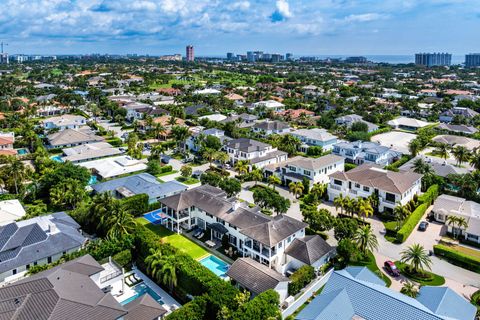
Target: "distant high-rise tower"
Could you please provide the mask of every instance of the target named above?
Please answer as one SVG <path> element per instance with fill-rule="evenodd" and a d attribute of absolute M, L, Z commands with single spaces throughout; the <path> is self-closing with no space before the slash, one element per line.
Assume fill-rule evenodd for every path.
<path fill-rule="evenodd" d="M 194 47 L 192 45 L 188 45 L 186 48 L 186 61 L 189 62 L 193 62 L 194 60 Z"/>
<path fill-rule="evenodd" d="M 256 57 L 254 53 L 255 52 L 249 51 L 247 53 L 247 61 L 250 62 L 254 62 L 256 61 Z"/>
<path fill-rule="evenodd" d="M 286 56 L 286 60 L 291 61 L 293 60 L 293 54 L 291 53 L 287 53 Z"/>
<path fill-rule="evenodd" d="M 480 67 L 480 53 L 470 53 L 465 56 L 465 66 L 468 67 Z"/>
<path fill-rule="evenodd" d="M 235 59 L 235 54 L 231 52 L 227 53 L 227 60 L 231 60 L 230 61 Z"/>
<path fill-rule="evenodd" d="M 448 53 L 417 53 L 419 54 L 415 54 L 415 64 L 429 67 L 436 66 L 450 66 L 451 64 L 452 55 Z"/>

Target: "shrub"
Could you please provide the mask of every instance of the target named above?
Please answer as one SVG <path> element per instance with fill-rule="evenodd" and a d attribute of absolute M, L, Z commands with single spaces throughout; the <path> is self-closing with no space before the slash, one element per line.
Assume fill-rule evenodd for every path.
<path fill-rule="evenodd" d="M 149 203 L 149 196 L 146 194 L 138 194 L 133 196 L 125 198 L 121 200 L 123 205 L 126 210 L 130 212 L 133 216 L 139 216 L 149 211 L 150 208 Z"/>
<path fill-rule="evenodd" d="M 299 268 L 299 269 L 294 272 L 290 278 L 291 281 L 288 286 L 288 291 L 289 295 L 294 295 L 301 291 L 302 287 L 303 288 L 315 278 L 315 272 L 313 267 L 308 265 L 306 265 Z"/>
<path fill-rule="evenodd" d="M 453 264 L 457 265 L 466 269 L 476 272 L 480 272 L 480 259 L 476 257 L 472 256 L 459 252 L 452 248 L 448 246 L 439 244 L 434 246 L 434 251 L 435 255 L 439 256 L 444 258 Z"/>
<path fill-rule="evenodd" d="M 202 296 L 196 298 L 192 301 L 184 305 L 167 316 L 165 320 L 200 320 L 204 319 L 207 302 L 207 297 Z"/>
<path fill-rule="evenodd" d="M 123 144 L 121 139 L 117 137 L 113 138 L 112 138 L 105 140 L 114 147 L 121 147 L 122 145 Z"/>
<path fill-rule="evenodd" d="M 131 251 L 130 249 L 126 249 L 112 256 L 112 259 L 118 264 L 122 267 L 127 267 L 131 265 L 132 261 L 132 256 Z"/>
<path fill-rule="evenodd" d="M 421 219 L 424 214 L 428 208 L 429 204 L 423 203 L 414 210 L 404 222 L 404 223 L 401 229 L 397 232 L 396 241 L 398 243 L 403 243 L 408 237 L 412 232 Z"/>
<path fill-rule="evenodd" d="M 357 167 L 357 165 L 350 163 L 345 163 L 344 167 L 345 171 L 345 172 L 353 169 Z"/>
<path fill-rule="evenodd" d="M 161 167 L 160 173 L 165 173 L 173 171 L 173 167 L 170 165 L 164 165 L 166 166 Z"/>
<path fill-rule="evenodd" d="M 407 155 L 403 155 L 401 158 L 389 165 L 385 166 L 386 171 L 387 170 L 399 172 L 398 168 L 407 162 L 411 159 L 411 157 Z"/>

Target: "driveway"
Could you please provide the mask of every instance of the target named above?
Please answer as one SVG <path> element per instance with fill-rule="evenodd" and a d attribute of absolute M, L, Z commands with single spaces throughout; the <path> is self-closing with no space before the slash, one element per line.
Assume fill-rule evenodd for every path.
<path fill-rule="evenodd" d="M 99 120 L 98 123 L 101 126 L 107 131 L 114 131 L 115 133 L 115 137 L 120 138 L 122 138 L 122 135 L 125 133 L 133 131 L 133 129 L 123 130 L 119 125 L 115 123 L 111 123 L 106 120 Z"/>

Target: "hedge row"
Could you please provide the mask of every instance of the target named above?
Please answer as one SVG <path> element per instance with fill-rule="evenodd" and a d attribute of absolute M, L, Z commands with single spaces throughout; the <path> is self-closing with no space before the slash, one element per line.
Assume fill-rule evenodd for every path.
<path fill-rule="evenodd" d="M 418 201 L 420 205 L 408 216 L 404 223 L 402 227 L 397 233 L 395 242 L 399 243 L 403 243 L 413 231 L 417 224 L 418 224 L 428 208 L 434 201 L 438 197 L 439 185 L 432 185 L 425 193 L 418 197 Z"/>
<path fill-rule="evenodd" d="M 480 273 L 480 259 L 476 257 L 472 256 L 459 252 L 452 248 L 448 246 L 439 244 L 434 246 L 434 251 L 435 255 L 439 256 L 444 258 L 453 264 L 475 272 Z"/>
<path fill-rule="evenodd" d="M 399 170 L 398 168 L 407 162 L 411 159 L 411 157 L 407 155 L 403 155 L 401 158 L 394 162 L 389 165 L 385 166 L 386 171 L 387 170 L 394 171 L 398 172 Z"/>
<path fill-rule="evenodd" d="M 118 264 L 122 267 L 127 267 L 128 269 L 131 265 L 132 261 L 132 254 L 130 249 L 126 249 L 112 256 L 112 259 Z"/>
<path fill-rule="evenodd" d="M 149 196 L 146 194 L 138 194 L 122 199 L 122 203 L 125 209 L 129 212 L 134 216 L 139 216 L 149 211 L 150 208 L 149 203 Z"/>
<path fill-rule="evenodd" d="M 439 186 L 435 184 L 435 185 L 430 186 L 426 192 L 420 196 L 418 198 L 419 203 L 423 203 L 428 205 L 429 206 L 433 203 L 438 196 L 439 194 Z"/>
<path fill-rule="evenodd" d="M 425 213 L 429 206 L 425 203 L 424 203 L 420 205 L 409 215 L 409 216 L 405 221 L 403 226 L 402 227 L 397 233 L 396 237 L 396 241 L 397 243 L 401 243 L 405 242 L 409 235 L 410 235 Z"/>

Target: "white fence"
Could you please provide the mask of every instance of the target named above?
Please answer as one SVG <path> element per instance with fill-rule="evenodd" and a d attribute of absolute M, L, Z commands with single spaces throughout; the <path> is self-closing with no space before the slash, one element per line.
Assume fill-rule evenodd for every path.
<path fill-rule="evenodd" d="M 312 284 L 286 309 L 282 311 L 282 317 L 285 318 L 292 314 L 301 306 L 317 291 L 327 282 L 332 273 L 334 269 L 332 267 L 325 275 L 318 279 Z"/>

